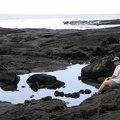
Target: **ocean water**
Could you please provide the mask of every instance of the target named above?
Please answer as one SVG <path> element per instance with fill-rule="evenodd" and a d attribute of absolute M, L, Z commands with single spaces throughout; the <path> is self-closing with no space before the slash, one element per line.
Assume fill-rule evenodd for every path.
<path fill-rule="evenodd" d="M 75 20 L 73 21 L 84 20 L 103 20 L 116 19 L 120 19 L 120 14 L 71 14 L 63 15 L 65 14 L 57 15 L 39 15 L 24 15 L 20 14 L 22 15 L 2 14 L 0 16 L 0 27 L 9 28 L 40 28 L 57 29 L 78 29 L 82 30 L 89 29 L 97 29 L 111 27 L 120 26 L 119 24 L 117 25 L 98 25 L 100 26 L 92 25 L 87 25 L 89 24 L 81 25 L 64 25 L 63 21 L 70 21 Z"/>

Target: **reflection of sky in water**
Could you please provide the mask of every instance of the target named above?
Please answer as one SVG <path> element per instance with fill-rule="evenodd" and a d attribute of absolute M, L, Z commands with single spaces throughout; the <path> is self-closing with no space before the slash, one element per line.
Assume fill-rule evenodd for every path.
<path fill-rule="evenodd" d="M 77 64 L 72 66 L 66 67 L 68 68 L 64 70 L 60 70 L 52 72 L 43 72 L 46 74 L 52 75 L 57 77 L 58 80 L 65 82 L 65 88 L 60 88 L 55 90 L 41 89 L 40 89 L 36 92 L 35 92 L 32 90 L 31 89 L 26 82 L 27 78 L 34 74 L 40 74 L 38 73 L 32 73 L 28 74 L 20 75 L 20 82 L 19 82 L 17 90 L 20 90 L 18 91 L 13 91 L 15 92 L 8 91 L 6 92 L 2 90 L 0 92 L 0 99 L 3 101 L 8 101 L 14 103 L 14 104 L 18 103 L 22 103 L 25 101 L 23 100 L 39 99 L 43 97 L 50 96 L 54 97 L 52 98 L 57 98 L 69 103 L 68 106 L 68 107 L 71 106 L 79 105 L 83 100 L 91 96 L 91 94 L 95 93 L 96 89 L 95 87 L 82 83 L 81 80 L 78 80 L 78 76 L 82 75 L 81 74 L 81 68 L 85 66 L 86 65 L 81 65 Z M 81 89 L 86 90 L 84 89 L 89 89 L 93 92 L 92 93 L 87 95 L 85 94 L 80 94 L 80 97 L 76 99 L 76 98 L 57 97 L 54 96 L 54 92 L 57 90 L 61 92 L 62 90 L 64 93 L 68 93 L 79 92 Z M 32 98 L 29 97 L 32 95 L 34 95 L 34 97 Z M 22 88 L 22 86 L 25 86 L 25 88 Z M 40 73 L 41 75 L 41 72 Z"/>

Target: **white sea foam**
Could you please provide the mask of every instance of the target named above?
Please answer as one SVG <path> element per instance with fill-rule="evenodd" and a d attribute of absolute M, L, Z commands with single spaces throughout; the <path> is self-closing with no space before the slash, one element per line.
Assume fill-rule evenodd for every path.
<path fill-rule="evenodd" d="M 43 15 L 41 16 L 31 16 L 33 15 L 29 16 L 21 16 L 17 15 L 16 17 L 11 15 L 7 16 L 8 15 L 4 16 L 1 16 L 0 14 L 0 27 L 9 28 L 40 28 L 57 29 L 79 29 L 83 30 L 88 29 L 97 29 L 111 27 L 120 26 L 120 24 L 116 25 L 98 25 L 100 26 L 94 25 L 87 25 L 89 24 L 81 25 L 66 25 L 62 22 L 65 21 L 72 21 L 72 20 L 76 21 L 81 20 L 100 20 L 113 19 L 117 19 L 115 18 L 119 19 L 120 17 L 118 16 L 112 18 L 112 17 L 96 17 L 95 15 L 91 17 L 90 18 L 90 14 L 88 17 L 81 16 L 83 17 L 75 15 L 73 16 L 62 16 L 56 15 L 58 16 L 53 15 L 55 16 L 49 16 L 51 15 L 47 16 L 48 15 L 44 16 Z"/>

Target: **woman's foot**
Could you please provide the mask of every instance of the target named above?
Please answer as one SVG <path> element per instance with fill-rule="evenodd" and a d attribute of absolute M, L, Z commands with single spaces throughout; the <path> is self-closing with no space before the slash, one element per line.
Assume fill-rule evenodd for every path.
<path fill-rule="evenodd" d="M 93 96 L 100 95 L 102 93 L 97 93 L 97 92 L 92 95 Z"/>

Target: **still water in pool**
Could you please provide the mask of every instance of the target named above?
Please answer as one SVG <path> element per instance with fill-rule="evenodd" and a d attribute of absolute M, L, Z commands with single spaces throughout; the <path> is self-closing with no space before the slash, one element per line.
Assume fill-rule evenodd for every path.
<path fill-rule="evenodd" d="M 85 64 L 79 65 L 81 64 L 75 64 L 77 65 L 72 65 L 67 67 L 66 69 L 62 70 L 55 71 L 51 72 L 45 72 L 33 73 L 21 75 L 19 75 L 20 77 L 20 81 L 17 88 L 17 91 L 12 91 L 14 92 L 8 91 L 3 91 L 1 88 L 0 93 L 0 100 L 2 101 L 6 101 L 10 102 L 14 104 L 20 103 L 24 103 L 25 100 L 38 99 L 40 99 L 44 97 L 51 96 L 54 98 L 60 99 L 66 102 L 68 107 L 69 107 L 73 106 L 78 105 L 84 100 L 91 96 L 91 95 L 97 91 L 97 89 L 93 86 L 88 85 L 84 83 L 80 80 L 78 80 L 78 76 L 81 76 L 81 69 L 86 66 Z M 38 74 L 44 74 L 42 73 L 46 74 L 56 76 L 57 80 L 59 80 L 65 82 L 65 87 L 61 87 L 61 88 L 54 90 L 53 88 L 53 90 L 45 88 L 46 89 L 40 89 L 36 92 L 33 91 L 26 82 L 26 81 L 31 75 Z M 81 89 L 86 90 L 84 89 L 88 89 L 92 91 L 91 94 L 80 94 L 80 96 L 79 98 L 75 98 L 59 97 L 55 97 L 54 93 L 56 90 L 62 92 L 64 92 L 66 94 L 70 93 L 79 92 Z M 33 98 L 30 97 L 33 96 Z M 26 87 L 21 87 L 24 86 Z"/>

